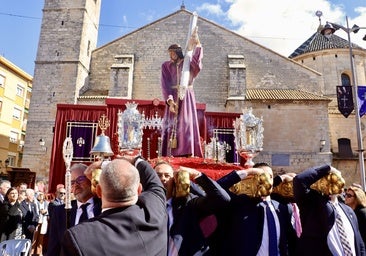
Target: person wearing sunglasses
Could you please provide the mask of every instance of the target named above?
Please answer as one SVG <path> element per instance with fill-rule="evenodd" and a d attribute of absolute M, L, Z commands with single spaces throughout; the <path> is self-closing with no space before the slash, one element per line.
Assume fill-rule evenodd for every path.
<path fill-rule="evenodd" d="M 357 217 L 360 232 L 363 239 L 364 243 L 366 243 L 366 195 L 364 191 L 360 188 L 356 186 L 350 186 L 347 190 L 345 196 L 345 203 L 353 209 Z"/>
<path fill-rule="evenodd" d="M 63 205 L 64 203 L 66 192 L 65 188 L 63 187 L 59 187 L 56 192 L 55 195 L 56 195 L 55 199 L 50 202 L 48 206 L 48 210 L 49 216 L 51 216 L 53 211 L 54 207 L 59 205 Z"/>
<path fill-rule="evenodd" d="M 71 201 L 71 208 L 66 216 L 66 211 L 64 205 L 56 206 L 54 207 L 52 215 L 50 219 L 49 239 L 47 251 L 47 255 L 53 256 L 60 255 L 61 244 L 64 232 L 69 228 L 89 219 L 98 216 L 101 212 L 101 199 L 93 194 L 91 188 L 91 181 L 85 176 L 85 172 L 88 166 L 80 163 L 76 163 L 70 168 L 71 176 L 71 191 L 76 199 Z M 62 194 L 66 190 L 62 190 Z"/>

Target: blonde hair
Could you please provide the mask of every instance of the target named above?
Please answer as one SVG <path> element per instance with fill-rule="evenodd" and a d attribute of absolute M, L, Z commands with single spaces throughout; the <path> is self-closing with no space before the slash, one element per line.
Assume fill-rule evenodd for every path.
<path fill-rule="evenodd" d="M 366 207 L 366 195 L 364 191 L 360 188 L 355 186 L 350 186 L 348 189 L 353 191 L 355 195 L 355 199 L 358 207 L 360 204 L 362 207 Z"/>

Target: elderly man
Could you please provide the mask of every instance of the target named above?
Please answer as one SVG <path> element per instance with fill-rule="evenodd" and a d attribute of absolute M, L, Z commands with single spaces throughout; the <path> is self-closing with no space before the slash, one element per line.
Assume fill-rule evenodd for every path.
<path fill-rule="evenodd" d="M 71 191 L 74 195 L 76 199 L 71 201 L 71 208 L 67 215 L 64 205 L 55 206 L 52 211 L 52 214 L 50 218 L 50 224 L 47 255 L 51 256 L 60 255 L 60 247 L 64 232 L 68 228 L 76 225 L 81 222 L 99 215 L 101 211 L 101 201 L 99 197 L 94 196 L 91 190 L 91 182 L 84 174 L 88 166 L 83 164 L 77 163 L 70 168 L 71 176 Z"/>
<path fill-rule="evenodd" d="M 57 187 L 56 194 L 55 192 L 56 195 L 55 199 L 50 202 L 48 206 L 48 211 L 50 218 L 52 217 L 52 213 L 55 206 L 62 205 L 66 202 L 64 202 L 65 199 L 66 191 L 64 187 L 59 187 L 58 189 Z"/>
<path fill-rule="evenodd" d="M 0 183 L 0 203 L 3 203 L 4 199 L 4 197 L 6 193 L 11 186 L 11 185 L 10 181 L 6 180 L 1 180 Z"/>
<path fill-rule="evenodd" d="M 26 189 L 25 192 L 26 197 L 25 198 L 20 204 L 20 208 L 22 212 L 23 216 L 23 231 L 26 238 L 32 240 L 33 238 L 33 234 L 38 224 L 39 219 L 39 215 L 35 199 L 35 193 L 33 189 Z"/>
<path fill-rule="evenodd" d="M 102 198 L 102 203 L 103 213 L 99 216 L 89 221 L 73 227 L 66 231 L 62 244 L 62 255 L 119 255 L 138 256 L 149 255 L 166 256 L 167 248 L 167 218 L 165 206 L 165 193 L 164 188 L 155 172 L 150 164 L 139 158 L 136 161 L 132 160 L 130 162 L 124 159 L 116 159 L 112 161 L 103 168 L 96 190 L 97 194 Z M 132 165 L 132 162 L 137 166 Z"/>

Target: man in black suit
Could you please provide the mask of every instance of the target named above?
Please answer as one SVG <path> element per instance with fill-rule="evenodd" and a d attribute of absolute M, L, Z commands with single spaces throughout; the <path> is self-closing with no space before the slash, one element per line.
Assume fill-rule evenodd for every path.
<path fill-rule="evenodd" d="M 342 188 L 336 189 L 333 185 L 328 187 L 332 190 L 329 194 L 322 193 L 310 186 L 329 174 L 335 174 L 339 176 L 340 172 L 336 169 L 328 165 L 318 167 L 310 168 L 296 175 L 293 180 L 295 200 L 300 209 L 302 228 L 302 234 L 298 242 L 297 255 L 327 256 L 334 255 L 346 255 L 345 252 L 349 250 L 344 248 L 349 246 L 352 253 L 347 255 L 365 255 L 365 247 L 358 229 L 357 218 L 352 209 L 337 199 L 338 195 L 342 190 Z M 338 226 L 336 220 L 338 214 L 341 218 L 342 222 L 347 234 L 346 238 L 348 246 L 342 246 L 341 230 Z"/>
<path fill-rule="evenodd" d="M 174 172 L 172 166 L 166 162 L 160 162 L 154 167 L 166 190 L 167 205 L 167 209 L 169 221 L 169 241 L 168 255 L 208 255 L 213 253 L 210 248 L 208 236 L 213 232 L 216 225 L 216 218 L 213 214 L 218 210 L 228 206 L 230 199 L 229 195 L 216 182 L 200 172 L 191 168 L 181 167 L 180 170 Z M 186 182 L 181 182 L 181 184 L 177 184 L 177 177 L 182 171 L 187 173 Z"/>
<path fill-rule="evenodd" d="M 135 160 L 115 159 L 106 165 L 101 173 L 98 185 L 96 187 L 96 192 L 102 199 L 102 204 L 103 212 L 99 216 L 71 228 L 66 231 L 62 244 L 62 255 L 119 255 L 138 256 L 149 255 L 166 256 L 167 248 L 167 216 L 165 206 L 165 190 L 154 170 L 148 163 L 140 158 Z M 134 162 L 135 166 L 130 163 Z"/>
<path fill-rule="evenodd" d="M 101 212 L 101 201 L 99 197 L 94 196 L 91 190 L 91 182 L 84 174 L 88 166 L 84 164 L 76 163 L 70 168 L 71 176 L 71 189 L 76 199 L 71 201 L 71 208 L 67 215 L 64 204 L 53 207 L 49 223 L 49 231 L 47 251 L 47 255 L 52 256 L 60 255 L 61 243 L 65 230 L 70 227 L 74 226 L 78 224 L 83 211 L 82 209 L 82 205 L 86 204 L 87 217 L 89 219 L 99 215 Z"/>
<path fill-rule="evenodd" d="M 217 181 L 223 188 L 227 190 L 231 197 L 230 207 L 224 210 L 219 216 L 218 230 L 215 232 L 218 255 L 244 255 L 253 256 L 258 255 L 262 256 L 275 255 L 288 255 L 288 236 L 295 234 L 292 230 L 290 217 L 287 206 L 271 199 L 269 195 L 273 182 L 273 173 L 271 167 L 267 166 L 263 166 L 260 168 L 249 168 L 244 170 L 234 171 L 226 175 Z M 248 178 L 255 177 L 255 179 L 259 178 L 261 174 L 266 175 L 266 184 L 267 191 L 266 196 L 248 195 L 244 193 L 234 193 L 230 191 L 231 187 L 242 180 Z"/>

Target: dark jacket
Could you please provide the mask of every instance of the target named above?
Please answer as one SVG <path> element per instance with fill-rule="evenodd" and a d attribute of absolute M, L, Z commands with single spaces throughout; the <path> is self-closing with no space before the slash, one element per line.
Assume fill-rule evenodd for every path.
<path fill-rule="evenodd" d="M 166 256 L 167 248 L 167 218 L 166 209 L 165 190 L 158 176 L 149 163 L 143 161 L 137 164 L 137 168 L 140 174 L 140 181 L 143 187 L 143 191 L 139 196 L 137 203 L 131 206 L 108 209 L 98 216 L 88 221 L 77 225 L 67 230 L 62 243 L 62 251 L 61 255 L 71 255 L 75 256 L 80 255 L 116 255 L 141 256 L 145 255 Z"/>
<path fill-rule="evenodd" d="M 365 245 L 366 243 L 366 207 L 363 207 L 359 205 L 360 206 L 357 206 L 355 210 L 354 210 L 357 217 L 359 229 Z"/>
<path fill-rule="evenodd" d="M 52 211 L 52 215 L 50 216 L 49 223 L 48 244 L 47 251 L 47 255 L 51 256 L 55 256 L 60 255 L 61 247 L 61 243 L 63 239 L 64 233 L 67 229 L 67 224 L 70 227 L 74 226 L 77 210 L 77 202 L 78 201 L 74 200 L 70 202 L 72 207 L 70 210 L 66 210 L 64 204 L 58 205 L 53 207 Z M 94 216 L 98 216 L 101 212 L 101 199 L 97 197 L 94 197 L 94 206 L 93 208 Z"/>
<path fill-rule="evenodd" d="M 210 249 L 208 240 L 205 236 L 200 224 L 204 221 L 212 221 L 210 224 L 214 227 L 208 227 L 214 229 L 216 221 L 214 216 L 210 216 L 214 214 L 219 210 L 228 206 L 230 201 L 230 197 L 224 189 L 219 186 L 216 182 L 208 177 L 204 173 L 194 181 L 203 189 L 204 193 L 198 193 L 199 189 L 196 189 L 185 198 L 173 198 L 172 202 L 174 222 L 169 232 L 170 236 L 174 239 L 174 243 L 180 255 L 200 255 L 207 254 Z M 211 217 L 206 219 L 205 218 L 209 216 Z"/>
<path fill-rule="evenodd" d="M 24 234 L 27 239 L 33 239 L 33 233 L 29 229 L 30 226 L 37 227 L 39 218 L 37 207 L 35 202 L 30 202 L 26 200 L 24 200 L 20 203 L 20 207 L 23 215 L 23 230 Z"/>
<path fill-rule="evenodd" d="M 244 194 L 238 195 L 234 194 L 229 191 L 229 188 L 241 180 L 235 170 L 218 180 L 219 184 L 228 191 L 231 197 L 230 207 L 221 212 L 219 216 L 218 232 L 215 233 L 216 244 L 218 245 L 217 251 L 218 251 L 217 255 L 240 255 L 253 256 L 257 255 L 259 249 L 262 241 L 264 218 L 265 214 L 264 209 L 260 204 L 262 202 L 261 198 L 252 198 Z M 280 234 L 279 249 L 280 255 L 288 255 L 288 245 L 289 247 L 288 238 L 289 235 L 295 235 L 292 230 L 291 221 L 287 205 L 281 204 L 275 200 L 271 200 L 279 221 L 280 227 Z"/>
<path fill-rule="evenodd" d="M 302 255 L 323 256 L 332 255 L 327 244 L 327 238 L 329 233 L 335 222 L 335 215 L 334 208 L 329 200 L 329 196 L 320 194 L 319 192 L 310 188 L 311 185 L 315 182 L 328 174 L 331 166 L 325 165 L 320 167 L 310 168 L 296 175 L 293 180 L 295 200 L 300 210 L 301 221 L 302 225 L 302 234 L 298 242 L 298 246 L 297 251 L 298 255 Z M 354 233 L 356 256 L 365 255 L 365 247 L 358 229 L 357 217 L 352 209 L 340 201 L 339 205 L 347 216 L 352 226 Z"/>
<path fill-rule="evenodd" d="M 6 199 L 3 204 L 0 205 L 0 231 L 1 241 L 12 239 L 16 239 L 14 238 L 20 239 L 22 234 L 24 233 L 23 230 L 23 215 L 21 209 L 20 204 L 17 200 L 14 205 L 11 205 Z"/>

